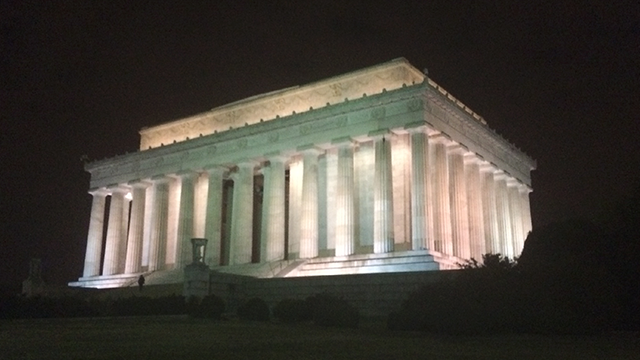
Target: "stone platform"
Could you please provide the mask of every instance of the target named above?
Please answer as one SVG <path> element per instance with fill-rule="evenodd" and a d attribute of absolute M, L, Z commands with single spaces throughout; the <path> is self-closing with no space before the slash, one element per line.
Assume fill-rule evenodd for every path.
<path fill-rule="evenodd" d="M 212 270 L 218 273 L 243 276 L 253 278 L 285 278 L 336 275 L 368 274 L 449 270 L 458 268 L 459 259 L 428 250 L 418 250 L 416 251 L 406 251 L 378 254 L 362 254 L 339 257 L 321 257 L 309 259 L 286 260 L 264 263 L 224 266 L 213 267 Z M 102 288 L 136 287 L 138 278 L 141 274 L 145 276 L 146 285 L 169 284 L 184 283 L 184 270 L 168 270 L 130 274 L 123 274 L 106 276 L 84 277 L 74 282 L 70 282 L 69 287 Z"/>

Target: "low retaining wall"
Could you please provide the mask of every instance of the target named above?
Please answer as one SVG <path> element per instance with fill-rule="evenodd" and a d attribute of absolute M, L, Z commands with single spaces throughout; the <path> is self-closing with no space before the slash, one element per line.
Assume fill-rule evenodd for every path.
<path fill-rule="evenodd" d="M 392 311 L 397 310 L 406 298 L 423 284 L 439 281 L 445 281 L 456 275 L 458 271 L 424 271 L 416 272 L 324 276 L 284 278 L 265 278 L 261 279 L 238 276 L 216 272 L 208 272 L 209 283 L 208 290 L 202 286 L 203 274 L 196 275 L 191 272 L 185 272 L 185 296 L 203 296 L 211 293 L 221 297 L 225 300 L 229 309 L 233 311 L 242 301 L 255 297 L 265 300 L 272 309 L 278 301 L 286 298 L 303 299 L 309 296 L 322 293 L 328 294 L 343 298 L 360 311 L 363 316 L 386 316 Z M 193 282 L 188 278 L 193 277 Z"/>

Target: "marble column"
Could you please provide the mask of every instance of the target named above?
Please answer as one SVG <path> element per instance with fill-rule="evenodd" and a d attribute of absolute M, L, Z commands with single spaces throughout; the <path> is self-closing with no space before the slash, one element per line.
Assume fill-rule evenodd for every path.
<path fill-rule="evenodd" d="M 131 216 L 129 226 L 128 243 L 126 255 L 125 273 L 129 274 L 141 272 L 141 266 L 144 224 L 146 194 L 146 190 L 150 183 L 142 181 L 134 181 L 129 183 L 132 189 Z"/>
<path fill-rule="evenodd" d="M 268 262 L 280 260 L 284 260 L 285 250 L 285 163 L 287 158 L 283 156 L 273 156 L 269 158 L 269 167 L 263 169 L 264 175 L 263 219 L 262 223 L 261 246 L 261 260 Z"/>
<path fill-rule="evenodd" d="M 412 160 L 411 183 L 411 200 L 412 250 L 429 249 L 429 226 L 431 222 L 429 207 L 430 203 L 429 192 L 429 177 L 427 172 L 429 168 L 429 142 L 426 125 L 409 130 L 411 137 L 411 156 Z"/>
<path fill-rule="evenodd" d="M 468 217 L 469 221 L 469 228 L 470 256 L 479 261 L 482 259 L 482 255 L 486 253 L 484 235 L 484 224 L 482 200 L 482 185 L 480 169 L 480 159 L 474 154 L 469 153 L 465 155 L 465 172 L 467 191 Z"/>
<path fill-rule="evenodd" d="M 122 237 L 123 233 L 123 218 L 125 201 L 124 197 L 128 191 L 124 188 L 120 187 L 116 187 L 109 190 L 112 190 L 107 231 L 103 269 L 103 275 L 113 275 L 118 273 L 120 249 L 124 242 Z"/>
<path fill-rule="evenodd" d="M 289 218 L 288 247 L 288 253 L 289 259 L 299 258 L 300 248 L 300 231 L 302 200 L 303 166 L 300 156 L 296 156 L 290 161 L 289 168 L 289 205 L 288 214 Z"/>
<path fill-rule="evenodd" d="M 86 250 L 83 277 L 100 276 L 100 270 L 102 250 L 103 232 L 105 210 L 106 198 L 107 193 L 106 193 L 105 189 L 98 189 L 89 192 L 93 196 L 92 203 Z"/>
<path fill-rule="evenodd" d="M 128 191 L 124 196 L 122 208 L 123 209 L 122 216 L 121 237 L 118 255 L 117 258 L 118 258 L 117 275 L 125 272 L 128 243 L 129 221 L 131 201 L 131 195 Z"/>
<path fill-rule="evenodd" d="M 490 164 L 486 163 L 481 165 L 482 189 L 482 197 L 483 219 L 485 246 L 485 253 L 497 254 L 502 253 L 502 249 L 500 245 L 497 215 L 496 198 L 496 185 L 494 175 L 496 168 Z"/>
<path fill-rule="evenodd" d="M 519 189 L 520 194 L 521 198 L 521 203 L 522 208 L 521 210 L 522 214 L 524 241 L 532 229 L 532 222 L 530 208 L 530 204 L 529 195 L 531 191 L 529 187 L 525 185 L 521 185 Z"/>
<path fill-rule="evenodd" d="M 507 175 L 502 171 L 498 171 L 494 176 L 496 183 L 496 209 L 499 237 L 499 241 L 501 248 L 501 254 L 508 257 L 513 257 L 512 226 L 509 205 L 507 185 Z"/>
<path fill-rule="evenodd" d="M 331 148 L 326 150 L 326 215 L 326 223 L 327 249 L 335 251 L 336 227 L 336 213 L 337 183 L 338 153 L 336 148 Z"/>
<path fill-rule="evenodd" d="M 149 251 L 149 260 L 148 271 L 153 271 L 165 269 L 166 260 L 168 219 L 169 187 L 169 178 L 161 175 L 151 178 L 154 184 L 152 189 L 153 195 L 151 211 L 151 221 Z"/>
<path fill-rule="evenodd" d="M 447 145 L 451 142 L 446 137 L 439 135 L 433 138 L 435 157 L 435 165 L 434 188 L 435 195 L 434 208 L 434 250 L 449 255 L 453 255 L 452 233 L 451 220 L 450 199 L 449 192 L 450 188 L 449 181 L 449 168 L 447 152 Z"/>
<path fill-rule="evenodd" d="M 231 228 L 230 261 L 230 265 L 251 263 L 252 259 L 253 227 L 253 222 L 254 170 L 257 165 L 253 162 L 245 162 L 237 165 L 238 171 L 231 176 L 234 182 Z"/>
<path fill-rule="evenodd" d="M 379 135 L 373 135 L 375 150 L 374 194 L 374 210 L 373 214 L 374 220 L 374 253 L 385 253 L 394 251 L 393 199 L 391 149 L 390 134 L 381 134 Z"/>
<path fill-rule="evenodd" d="M 337 194 L 336 199 L 336 233 L 335 256 L 345 256 L 353 254 L 355 250 L 354 225 L 354 202 L 353 195 L 354 191 L 353 142 L 350 140 L 341 140 L 337 141 L 338 151 Z"/>
<path fill-rule="evenodd" d="M 219 166 L 205 167 L 205 170 L 208 174 L 208 187 L 206 204 L 205 233 L 205 238 L 208 239 L 205 263 L 211 267 L 217 266 L 221 264 L 222 209 L 223 197 L 223 178 L 227 169 Z"/>
<path fill-rule="evenodd" d="M 318 256 L 318 156 L 321 152 L 317 149 L 312 147 L 310 148 L 301 149 L 303 157 L 303 175 L 301 216 L 300 227 L 300 258 L 312 258 Z"/>
<path fill-rule="evenodd" d="M 178 219 L 178 224 L 175 260 L 175 269 L 181 269 L 190 262 L 191 254 L 191 238 L 193 238 L 194 226 L 194 181 L 198 174 L 190 171 L 185 171 L 176 174 L 181 180 L 180 197 L 180 201 Z"/>
<path fill-rule="evenodd" d="M 521 252 L 524 241 L 523 236 L 522 217 L 521 210 L 522 208 L 520 195 L 518 189 L 519 184 L 515 179 L 511 178 L 507 182 L 508 197 L 512 229 L 513 256 L 519 256 Z"/>
<path fill-rule="evenodd" d="M 469 151 L 461 145 L 453 145 L 448 148 L 450 179 L 451 222 L 452 228 L 453 255 L 461 259 L 469 259 L 471 250 L 469 240 L 469 233 L 468 210 L 464 158 L 465 153 Z"/>

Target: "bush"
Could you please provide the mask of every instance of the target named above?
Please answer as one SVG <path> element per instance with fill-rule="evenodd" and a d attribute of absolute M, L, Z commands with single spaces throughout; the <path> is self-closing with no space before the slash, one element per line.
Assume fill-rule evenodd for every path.
<path fill-rule="evenodd" d="M 559 266 L 529 266 L 515 265 L 497 256 L 483 256 L 484 264 L 480 266 L 474 262 L 457 273 L 456 277 L 448 280 L 426 285 L 414 293 L 403 303 L 400 311 L 390 314 L 388 318 L 387 327 L 394 330 L 415 330 L 436 333 L 457 334 L 512 333 L 542 333 L 557 334 L 580 333 L 595 333 L 607 330 L 616 312 L 616 302 L 611 295 L 609 278 L 592 265 L 567 259 Z"/>
<path fill-rule="evenodd" d="M 273 310 L 274 317 L 284 322 L 288 323 L 310 321 L 312 318 L 312 313 L 308 303 L 304 300 L 292 299 L 284 299 L 277 303 Z"/>
<path fill-rule="evenodd" d="M 359 313 L 356 309 L 343 299 L 324 294 L 317 294 L 306 299 L 308 306 L 311 310 L 314 323 L 320 326 L 327 326 L 347 328 L 357 328 L 359 324 Z"/>
<path fill-rule="evenodd" d="M 252 298 L 237 309 L 237 314 L 240 318 L 244 320 L 257 321 L 270 321 L 270 311 L 268 306 L 265 301 L 259 298 Z"/>
<path fill-rule="evenodd" d="M 186 299 L 186 301 L 185 305 L 186 311 L 189 317 L 198 318 L 203 318 L 204 316 L 202 309 L 200 306 L 200 299 L 197 297 L 193 295 Z"/>
<path fill-rule="evenodd" d="M 207 318 L 219 320 L 222 316 L 225 310 L 225 302 L 219 297 L 213 294 L 203 297 L 199 305 L 202 317 Z"/>

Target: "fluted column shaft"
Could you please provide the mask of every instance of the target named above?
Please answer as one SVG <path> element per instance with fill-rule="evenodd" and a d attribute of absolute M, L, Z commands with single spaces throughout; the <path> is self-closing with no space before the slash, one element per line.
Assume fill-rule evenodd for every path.
<path fill-rule="evenodd" d="M 427 173 L 429 166 L 428 162 L 429 158 L 429 144 L 426 126 L 411 130 L 411 148 L 412 168 L 411 175 L 412 179 L 411 184 L 411 200 L 412 250 L 429 249 L 429 225 L 430 221 L 428 208 L 430 199 L 428 198 L 429 178 Z"/>
<path fill-rule="evenodd" d="M 311 148 L 303 151 L 303 171 L 302 200 L 300 230 L 300 258 L 312 258 L 318 256 L 318 156 L 320 153 L 317 149 Z"/>
<path fill-rule="evenodd" d="M 500 245 L 499 236 L 496 201 L 496 183 L 494 178 L 495 168 L 489 164 L 481 165 L 482 187 L 482 200 L 485 237 L 485 248 L 487 253 L 498 254 L 502 253 L 502 249 Z"/>
<path fill-rule="evenodd" d="M 521 185 L 519 189 L 520 194 L 521 198 L 523 228 L 524 240 L 525 240 L 529 233 L 532 229 L 532 222 L 530 208 L 530 204 L 529 195 L 531 191 L 529 187 L 525 185 Z"/>
<path fill-rule="evenodd" d="M 391 159 L 391 145 L 388 136 L 374 136 L 375 152 L 374 194 L 374 253 L 381 253 L 392 252 L 394 248 L 393 204 L 392 172 Z"/>
<path fill-rule="evenodd" d="M 87 243 L 83 273 L 83 277 L 100 276 L 100 271 L 103 234 L 104 219 L 106 199 L 106 193 L 102 189 L 90 192 L 93 197 L 91 211 L 89 228 L 87 238 Z"/>
<path fill-rule="evenodd" d="M 345 256 L 353 254 L 355 250 L 354 227 L 354 201 L 353 197 L 354 189 L 353 147 L 353 145 L 349 140 L 348 142 L 343 142 L 338 145 L 338 162 L 337 185 L 336 208 L 336 233 L 335 256 Z"/>
<path fill-rule="evenodd" d="M 129 193 L 125 193 L 123 200 L 122 210 L 122 219 L 121 234 L 119 250 L 118 255 L 118 264 L 116 273 L 120 274 L 125 272 L 128 243 L 129 221 L 131 201 L 131 196 Z"/>
<path fill-rule="evenodd" d="M 467 194 L 464 161 L 464 154 L 468 151 L 459 145 L 455 145 L 449 148 L 450 191 L 453 251 L 453 255 L 465 260 L 470 258 L 469 230 Z"/>
<path fill-rule="evenodd" d="M 238 164 L 238 172 L 233 175 L 234 186 L 233 193 L 232 220 L 230 254 L 230 264 L 243 264 L 250 263 L 252 259 L 253 221 L 253 195 L 254 173 L 255 163 L 251 162 L 247 162 Z"/>
<path fill-rule="evenodd" d="M 482 255 L 486 253 L 484 235 L 485 235 L 482 202 L 482 184 L 480 170 L 480 164 L 479 160 L 475 154 L 469 154 L 465 156 L 465 168 L 467 191 L 468 217 L 469 221 L 469 228 L 470 256 L 477 260 L 482 260 Z"/>
<path fill-rule="evenodd" d="M 518 181 L 511 179 L 507 182 L 508 190 L 508 196 L 512 231 L 513 257 L 517 256 L 521 253 L 524 241 L 522 217 L 521 209 L 522 211 L 521 199 L 518 188 Z"/>
<path fill-rule="evenodd" d="M 290 161 L 289 168 L 289 212 L 288 253 L 291 258 L 300 256 L 300 239 L 302 196 L 303 170 L 303 163 L 299 156 Z"/>
<path fill-rule="evenodd" d="M 495 174 L 496 188 L 496 211 L 498 222 L 498 228 L 501 250 L 502 254 L 509 257 L 513 257 L 512 229 L 508 195 L 506 176 L 503 171 L 499 171 Z"/>
<path fill-rule="evenodd" d="M 175 269 L 181 269 L 188 263 L 191 256 L 191 238 L 193 237 L 194 225 L 194 180 L 197 174 L 192 172 L 185 172 L 177 174 L 181 178 L 180 207 L 178 217 L 178 225 L 175 261 Z"/>
<path fill-rule="evenodd" d="M 132 189 L 131 220 L 130 218 L 128 241 L 126 257 L 125 272 L 126 274 L 137 273 L 141 272 L 141 265 L 143 238 L 146 194 L 146 189 L 149 185 L 149 183 L 143 182 L 131 182 Z"/>
<path fill-rule="evenodd" d="M 264 179 L 265 183 L 264 186 L 265 192 L 263 200 L 263 214 L 261 244 L 262 261 L 270 262 L 284 259 L 285 251 L 285 165 L 286 158 L 284 157 L 277 156 L 269 158 L 270 166 L 264 169 L 265 176 Z"/>
<path fill-rule="evenodd" d="M 149 260 L 148 271 L 154 271 L 164 269 L 166 261 L 168 221 L 169 180 L 168 178 L 162 176 L 153 178 L 154 184 L 152 189 L 153 195 L 151 212 L 151 222 L 149 252 Z"/>
<path fill-rule="evenodd" d="M 205 229 L 205 237 L 208 241 L 205 263 L 211 267 L 220 265 L 221 261 L 221 245 L 222 223 L 223 182 L 223 177 L 226 169 L 222 167 L 211 167 L 204 170 L 208 172 L 208 187 L 206 208 Z"/>
<path fill-rule="evenodd" d="M 107 232 L 103 270 L 103 275 L 110 275 L 117 274 L 118 272 L 120 249 L 123 244 L 123 228 L 124 198 L 126 190 L 119 188 L 112 189 L 112 191 Z"/>
<path fill-rule="evenodd" d="M 435 250 L 448 255 L 453 255 L 451 217 L 449 190 L 449 168 L 447 152 L 447 146 L 448 140 L 441 136 L 434 138 L 435 165 L 434 188 L 435 193 L 434 214 L 434 236 L 435 234 L 434 244 Z"/>

